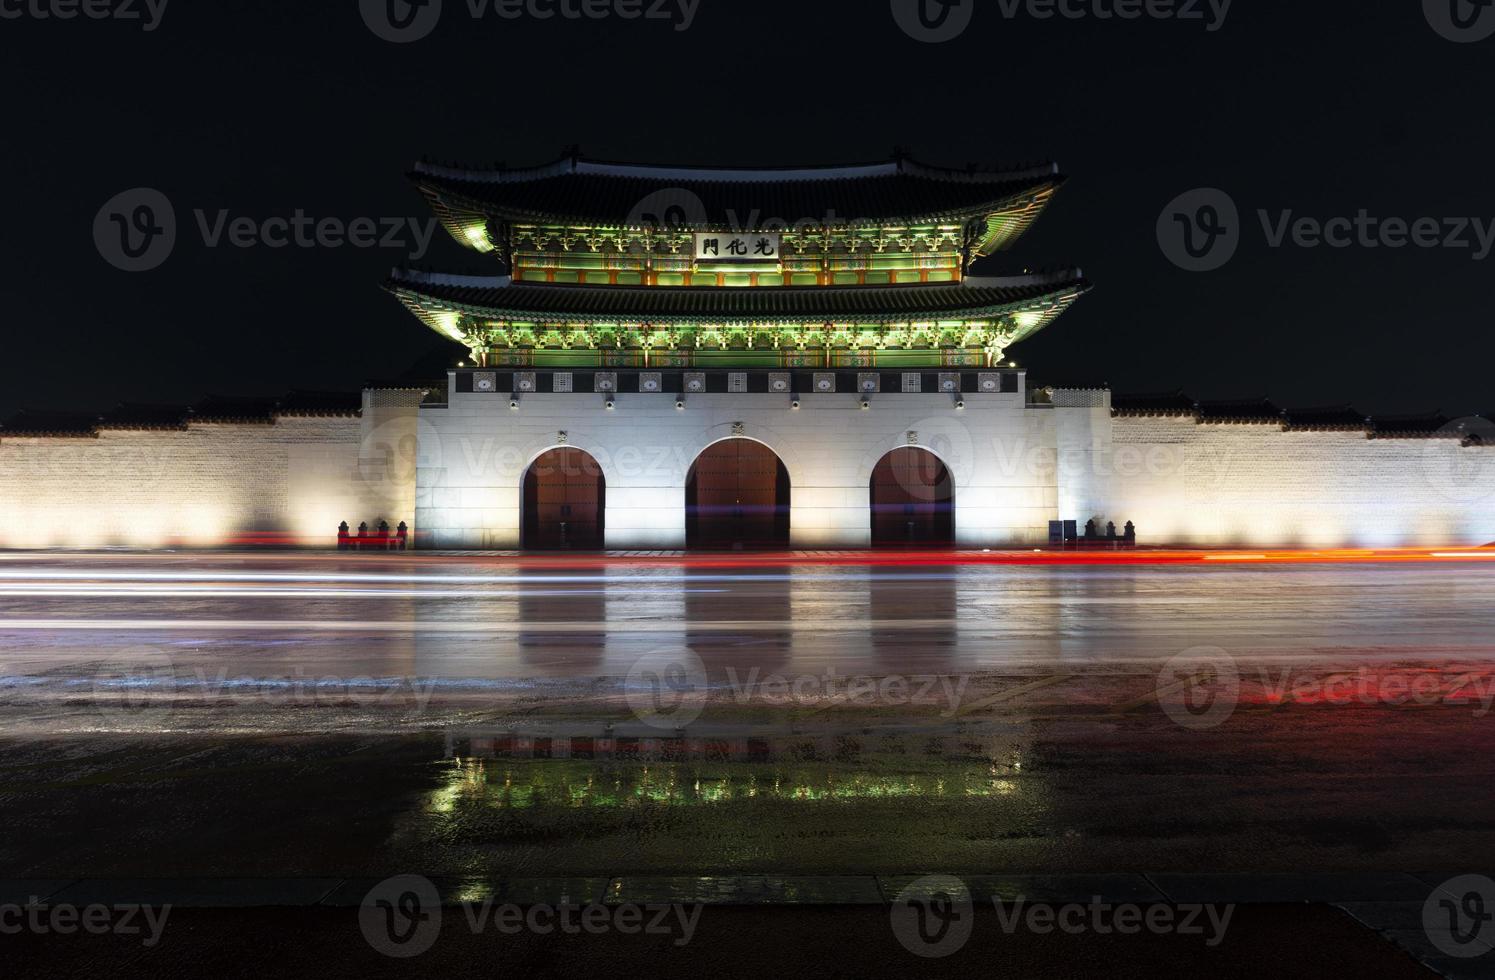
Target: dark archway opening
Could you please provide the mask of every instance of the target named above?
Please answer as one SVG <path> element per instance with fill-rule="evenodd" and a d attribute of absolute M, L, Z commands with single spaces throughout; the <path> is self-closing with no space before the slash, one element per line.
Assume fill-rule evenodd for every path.
<path fill-rule="evenodd" d="M 953 479 L 944 463 L 931 452 L 915 447 L 905 447 L 893 451 L 882 458 L 874 470 L 870 483 L 873 546 L 881 548 L 896 547 L 950 546 L 955 545 L 954 502 Z"/>
<path fill-rule="evenodd" d="M 541 455 L 526 472 L 523 489 L 522 546 L 528 550 L 551 551 L 601 551 L 605 546 L 605 481 L 601 468 L 590 454 L 575 448 L 558 448 Z"/>
<path fill-rule="evenodd" d="M 737 438 L 717 443 L 704 450 L 691 467 L 686 484 L 686 516 L 687 546 L 695 550 L 787 549 L 790 541 L 790 482 L 786 467 L 773 451 L 753 440 Z"/>

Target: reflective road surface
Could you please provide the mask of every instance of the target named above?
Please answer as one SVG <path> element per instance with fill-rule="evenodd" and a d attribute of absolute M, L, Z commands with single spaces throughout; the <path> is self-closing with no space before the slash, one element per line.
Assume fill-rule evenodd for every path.
<path fill-rule="evenodd" d="M 759 872 L 1441 870 L 1495 865 L 1491 751 L 1495 681 L 1495 564 L 1456 562 L 1105 564 L 771 562 L 635 559 L 561 563 L 503 558 L 183 555 L 0 557 L 0 760 L 9 831 L 0 844 L 0 875 L 495 873 L 561 875 Z"/>

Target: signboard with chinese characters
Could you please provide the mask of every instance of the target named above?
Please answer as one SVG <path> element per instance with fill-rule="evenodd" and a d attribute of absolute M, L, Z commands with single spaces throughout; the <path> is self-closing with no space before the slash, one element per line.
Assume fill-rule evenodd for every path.
<path fill-rule="evenodd" d="M 695 258 L 697 262 L 739 261 L 754 262 L 778 262 L 780 258 L 781 235 L 751 232 L 695 233 Z"/>

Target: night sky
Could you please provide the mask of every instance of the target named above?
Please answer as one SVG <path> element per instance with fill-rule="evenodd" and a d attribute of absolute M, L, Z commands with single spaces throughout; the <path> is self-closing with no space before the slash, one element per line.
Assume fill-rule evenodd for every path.
<path fill-rule="evenodd" d="M 1476 234 L 1465 248 L 1270 247 L 1258 216 L 1418 218 L 1495 220 L 1494 136 L 1487 102 L 1495 80 L 1495 40 L 1456 44 L 1431 27 L 1422 0 L 1331 3 L 1236 1 L 1217 31 L 1200 21 L 1004 17 L 1011 0 L 978 0 L 970 27 L 948 43 L 920 43 L 901 31 L 886 0 L 701 0 L 687 31 L 675 20 L 472 19 L 467 0 L 448 0 L 434 34 L 406 45 L 381 40 L 364 23 L 357 0 L 171 2 L 150 32 L 139 21 L 37 18 L 28 9 L 47 0 L 0 0 L 18 19 L 0 19 L 6 99 L 5 345 L 0 417 L 21 408 L 103 412 L 119 401 L 189 402 L 208 394 L 278 395 L 288 389 L 350 390 L 428 359 L 461 357 L 380 290 L 380 281 L 411 249 L 206 247 L 193 210 L 236 217 L 429 218 L 405 173 L 421 156 L 480 164 L 549 162 L 572 144 L 593 158 L 654 163 L 777 165 L 878 161 L 900 146 L 932 164 L 1058 162 L 1070 180 L 1028 237 L 975 269 L 985 276 L 1077 264 L 1096 287 L 1050 329 L 1010 352 L 1039 382 L 1109 384 L 1121 393 L 1183 389 L 1206 400 L 1269 396 L 1285 407 L 1352 403 L 1367 413 L 1493 412 L 1495 255 L 1480 260 Z M 115 193 L 151 186 L 171 200 L 179 227 L 174 253 L 158 270 L 131 274 L 111 268 L 94 246 L 94 216 Z M 1199 186 L 1226 190 L 1240 208 L 1240 251 L 1218 272 L 1187 273 L 1164 256 L 1155 229 L 1167 203 Z M 490 273 L 493 263 L 438 234 L 421 266 Z"/>

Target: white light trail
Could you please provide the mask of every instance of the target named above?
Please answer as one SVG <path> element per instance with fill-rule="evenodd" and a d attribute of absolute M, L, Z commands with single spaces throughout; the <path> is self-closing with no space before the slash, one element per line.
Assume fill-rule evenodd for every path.
<path fill-rule="evenodd" d="M 326 588 L 318 589 L 262 588 L 199 588 L 189 589 L 144 585 L 133 588 L 120 587 L 88 589 L 71 586 L 39 586 L 0 588 L 0 597 L 121 598 L 146 597 L 169 598 L 414 598 L 503 599 L 558 597 L 657 595 L 657 589 L 598 590 L 541 590 L 529 591 L 361 589 Z M 729 591 L 722 589 L 684 589 L 680 594 L 721 594 Z"/>

